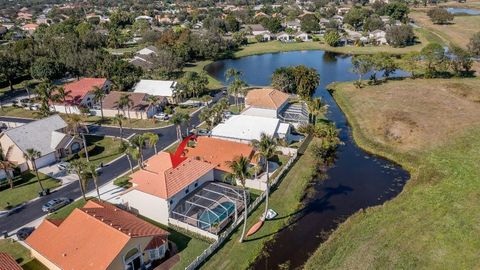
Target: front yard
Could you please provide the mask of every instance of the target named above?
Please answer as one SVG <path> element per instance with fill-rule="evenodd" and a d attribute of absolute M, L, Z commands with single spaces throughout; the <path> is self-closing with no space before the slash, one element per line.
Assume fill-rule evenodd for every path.
<path fill-rule="evenodd" d="M 105 164 L 117 158 L 123 154 L 120 150 L 120 140 L 109 137 L 103 137 L 91 135 L 86 135 L 85 138 L 87 142 L 88 147 L 89 159 L 89 163 L 93 163 L 98 167 L 101 163 Z M 71 161 L 80 157 L 85 158 L 84 152 L 83 148 L 80 152 L 70 157 L 66 158 L 66 162 Z"/>
<path fill-rule="evenodd" d="M 14 183 L 15 185 L 13 189 L 9 189 L 8 182 L 3 182 L 2 188 L 7 188 L 0 191 L 0 211 L 9 207 L 14 207 L 38 197 L 38 192 L 41 190 L 36 177 L 33 172 L 26 172 L 19 175 L 14 178 Z M 39 173 L 39 174 L 43 187 L 51 189 L 58 187 L 62 183 L 46 175 Z"/>
<path fill-rule="evenodd" d="M 23 269 L 28 270 L 47 270 L 49 269 L 35 259 L 31 257 L 29 250 L 23 246 L 19 243 L 11 239 L 0 239 L 0 252 L 4 252 L 8 254 L 14 258 L 18 264 L 20 264 Z M 3 269 L 1 266 L 0 264 L 0 268 Z"/>

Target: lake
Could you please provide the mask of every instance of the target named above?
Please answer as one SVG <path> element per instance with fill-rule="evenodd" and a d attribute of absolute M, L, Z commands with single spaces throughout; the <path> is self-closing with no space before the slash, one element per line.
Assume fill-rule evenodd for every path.
<path fill-rule="evenodd" d="M 225 71 L 229 68 L 234 68 L 243 72 L 243 78 L 249 85 L 264 86 L 271 84 L 271 75 L 275 69 L 284 66 L 298 65 L 302 64 L 316 69 L 320 75 L 322 81 L 316 91 L 315 96 L 321 97 L 329 106 L 328 118 L 336 123 L 337 127 L 341 129 L 340 136 L 345 145 L 339 147 L 335 163 L 327 172 L 326 179 L 318 179 L 312 183 L 303 202 L 303 206 L 291 220 L 287 228 L 276 233 L 275 240 L 268 242 L 263 253 L 269 255 L 260 257 L 252 266 L 253 269 L 277 269 L 280 264 L 288 264 L 290 269 L 302 266 L 309 257 L 339 224 L 354 213 L 368 207 L 382 204 L 398 195 L 409 178 L 409 174 L 396 164 L 368 153 L 359 148 L 354 142 L 350 128 L 344 115 L 331 96 L 325 88 L 329 84 L 336 81 L 349 81 L 357 79 L 357 75 L 351 72 L 351 56 L 318 51 L 298 51 L 292 52 L 258 55 L 241 58 L 218 61 L 206 67 L 208 73 L 225 83 Z M 396 76 L 409 76 L 405 72 L 397 71 Z M 284 212 L 278 215 L 283 216 Z"/>
<path fill-rule="evenodd" d="M 447 8 L 447 11 L 452 14 L 459 14 L 476 15 L 480 15 L 480 10 L 464 8 Z"/>

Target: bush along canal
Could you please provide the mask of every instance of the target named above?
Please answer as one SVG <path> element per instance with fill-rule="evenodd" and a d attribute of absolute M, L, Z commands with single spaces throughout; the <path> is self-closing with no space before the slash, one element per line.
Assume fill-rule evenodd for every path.
<path fill-rule="evenodd" d="M 335 123 L 340 131 L 339 135 L 343 145 L 339 146 L 336 152 L 334 161 L 325 174 L 318 177 L 305 192 L 305 196 L 302 200 L 302 207 L 291 217 L 287 228 L 278 232 L 273 240 L 267 243 L 261 256 L 250 267 L 254 269 L 294 269 L 302 266 L 309 257 L 340 223 L 356 212 L 371 206 L 379 205 L 393 198 L 401 192 L 406 182 L 409 178 L 409 174 L 396 164 L 377 156 L 372 155 L 359 148 L 353 140 L 350 128 L 344 115 L 326 89 L 326 85 L 336 81 L 353 81 L 358 77 L 351 72 L 351 57 L 346 55 L 334 54 L 321 51 L 302 51 L 251 56 L 242 58 L 219 61 L 207 66 L 207 71 L 218 80 L 225 82 L 224 76 L 226 69 L 233 68 L 243 72 L 243 78 L 249 85 L 270 85 L 272 72 L 277 68 L 286 66 L 303 65 L 315 68 L 320 75 L 321 81 L 320 85 L 317 89 L 315 96 L 320 97 L 329 105 L 328 119 Z M 403 76 L 408 75 L 398 70 L 395 76 Z"/>

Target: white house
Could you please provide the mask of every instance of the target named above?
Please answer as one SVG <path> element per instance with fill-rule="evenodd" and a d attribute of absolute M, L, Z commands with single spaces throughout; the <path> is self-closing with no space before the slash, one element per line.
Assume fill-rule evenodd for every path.
<path fill-rule="evenodd" d="M 369 33 L 369 39 L 374 40 L 375 44 L 378 45 L 383 45 L 388 44 L 387 40 L 386 39 L 386 32 L 382 30 L 375 30 Z"/>
<path fill-rule="evenodd" d="M 291 35 L 285 32 L 281 32 L 277 34 L 277 40 L 283 41 L 284 42 L 288 42 L 292 40 L 293 39 Z"/>
<path fill-rule="evenodd" d="M 312 41 L 312 40 L 308 34 L 304 32 L 302 32 L 297 34 L 296 33 L 295 38 L 300 40 L 304 42 Z"/>
<path fill-rule="evenodd" d="M 296 19 L 292 21 L 288 21 L 284 24 L 285 28 L 294 29 L 292 30 L 299 31 L 301 28 L 301 21 L 298 19 Z"/>
<path fill-rule="evenodd" d="M 165 97 L 169 103 L 176 103 L 175 96 L 176 98 L 176 90 L 177 82 L 173 81 L 153 80 L 140 80 L 134 87 L 133 92 L 138 93 L 144 93 L 149 95 L 156 96 Z"/>

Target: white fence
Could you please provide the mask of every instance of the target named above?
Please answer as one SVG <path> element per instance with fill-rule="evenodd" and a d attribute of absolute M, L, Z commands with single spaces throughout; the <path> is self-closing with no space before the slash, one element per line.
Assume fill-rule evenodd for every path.
<path fill-rule="evenodd" d="M 239 218 L 231 224 L 226 230 L 219 235 L 217 240 L 213 243 L 206 249 L 189 265 L 184 269 L 189 270 L 196 269 L 201 264 L 222 244 L 243 221 L 243 218 Z M 294 162 L 298 156 L 296 151 L 284 167 L 283 167 L 278 175 L 272 180 L 270 188 L 276 186 L 278 182 L 291 167 Z M 248 213 L 251 214 L 256 207 L 261 203 L 266 196 L 265 190 L 261 195 L 254 200 L 248 207 Z"/>
<path fill-rule="evenodd" d="M 218 240 L 218 236 L 214 234 L 191 225 L 172 218 L 169 218 L 169 225 L 173 225 L 177 227 L 181 228 L 194 233 L 210 239 L 217 240 Z"/>

